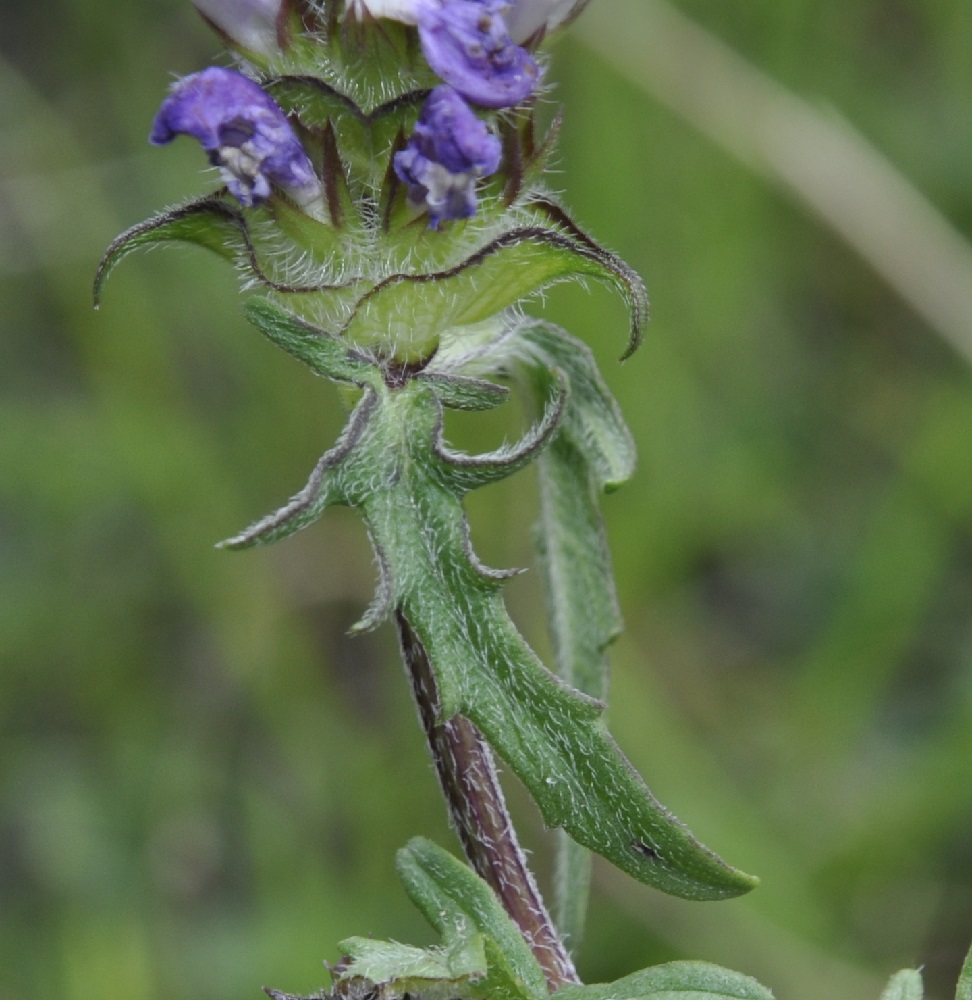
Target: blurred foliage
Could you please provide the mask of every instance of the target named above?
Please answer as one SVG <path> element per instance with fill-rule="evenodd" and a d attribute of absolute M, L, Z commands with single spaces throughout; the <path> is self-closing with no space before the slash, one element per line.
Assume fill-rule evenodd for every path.
<path fill-rule="evenodd" d="M 117 5 L 58 0 L 44 8 L 0 7 L 0 558 L 0 997 L 242 999 L 266 983 L 297 992 L 320 987 L 336 941 L 353 934 L 428 941 L 393 876 L 393 851 L 418 833 L 453 847 L 388 629 L 351 641 L 343 635 L 372 595 L 374 568 L 362 529 L 345 510 L 274 549 L 232 556 L 211 547 L 294 492 L 343 422 L 337 395 L 263 340 L 241 319 L 233 276 L 200 251 L 168 252 L 132 260 L 111 280 L 100 313 L 90 311 L 90 280 L 100 252 L 120 229 L 206 186 L 198 148 L 148 149 L 145 134 L 170 77 L 207 65 L 218 47 L 183 0 Z M 707 905 L 667 899 L 601 865 L 581 971 L 588 980 L 610 980 L 649 963 L 687 956 L 716 961 L 761 978 L 784 1000 L 875 998 L 893 968 L 924 964 L 931 997 L 947 998 L 972 931 L 972 381 L 967 367 L 838 239 L 584 49 L 582 28 L 558 47 L 555 71 L 566 110 L 561 182 L 578 219 L 640 269 L 653 293 L 654 320 L 641 353 L 619 369 L 626 319 L 606 292 L 559 289 L 545 311 L 592 344 L 638 438 L 640 473 L 606 505 L 627 631 L 614 650 L 613 731 L 663 800 L 733 863 L 763 876 L 763 886 L 744 900 Z M 964 0 L 683 1 L 681 8 L 796 93 L 841 110 L 967 235 L 972 234 L 972 7 Z M 475 543 L 489 564 L 527 562 L 534 485 L 528 473 L 471 499 Z M 535 572 L 508 587 L 515 617 L 545 650 Z M 490 446 L 512 423 L 457 419 L 453 436 L 466 447 Z M 541 875 L 549 868 L 537 816 L 522 812 Z"/>

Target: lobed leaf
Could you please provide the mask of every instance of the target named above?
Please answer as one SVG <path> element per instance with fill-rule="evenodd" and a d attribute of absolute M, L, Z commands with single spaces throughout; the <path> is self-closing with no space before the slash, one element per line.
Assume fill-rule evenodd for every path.
<path fill-rule="evenodd" d="M 381 561 L 387 569 L 394 600 L 424 645 L 435 671 L 444 721 L 458 713 L 469 718 L 530 791 L 548 825 L 563 828 L 577 841 L 603 855 L 637 879 L 677 895 L 693 898 L 726 898 L 749 890 L 756 882 L 709 852 L 655 799 L 599 722 L 602 704 L 569 687 L 544 668 L 509 620 L 495 575 L 484 573 L 472 556 L 460 497 L 469 484 L 469 469 L 486 470 L 494 478 L 519 466 L 523 450 L 511 449 L 509 463 L 486 463 L 444 450 L 438 442 L 441 420 L 438 403 L 427 387 L 414 384 L 383 399 L 382 414 L 369 427 L 370 440 L 355 450 L 364 463 L 358 482 L 400 454 L 395 471 L 381 476 L 387 487 L 362 493 L 354 502 L 361 507 Z"/>
<path fill-rule="evenodd" d="M 345 480 L 347 461 L 349 456 L 360 441 L 377 407 L 377 395 L 369 388 L 356 406 L 335 446 L 322 456 L 304 488 L 277 511 L 259 520 L 239 534 L 219 544 L 221 548 L 242 549 L 283 539 L 314 523 L 330 505 L 349 504 L 349 492 Z M 363 630 L 377 623 L 367 616 L 358 630 Z"/>
<path fill-rule="evenodd" d="M 472 486 L 509 475 L 538 453 L 556 428 L 566 399 L 557 376 L 542 420 L 520 444 L 488 456 L 467 456 L 449 450 L 442 440 L 442 407 L 432 382 L 413 379 L 393 389 L 382 383 L 366 391 L 337 447 L 325 456 L 305 490 L 281 511 L 228 543 L 239 546 L 275 539 L 306 525 L 330 503 L 344 503 L 361 509 L 382 570 L 382 590 L 367 619 L 370 626 L 393 607 L 403 614 L 429 654 L 440 699 L 442 722 L 459 713 L 469 718 L 530 791 L 548 825 L 565 829 L 577 842 L 601 854 L 639 880 L 673 894 L 694 899 L 726 898 L 751 890 L 756 880 L 730 867 L 702 845 L 653 796 L 600 723 L 602 704 L 565 684 L 543 666 L 510 621 L 499 592 L 502 575 L 482 568 L 471 549 L 461 498 Z"/>

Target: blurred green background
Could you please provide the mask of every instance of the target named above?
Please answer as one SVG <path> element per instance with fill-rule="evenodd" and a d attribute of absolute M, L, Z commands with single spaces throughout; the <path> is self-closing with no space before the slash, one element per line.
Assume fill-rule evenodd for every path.
<path fill-rule="evenodd" d="M 453 847 L 388 627 L 353 641 L 343 635 L 370 598 L 375 571 L 363 530 L 346 510 L 276 548 L 238 555 L 212 546 L 293 493 L 343 422 L 336 393 L 265 342 L 240 317 L 234 274 L 201 251 L 168 251 L 130 259 L 110 281 L 100 313 L 91 311 L 90 280 L 102 250 L 119 230 L 208 185 L 192 143 L 150 150 L 145 135 L 169 80 L 211 62 L 218 47 L 186 2 L 55 0 L 43 8 L 5 3 L 0 15 L 0 998 L 256 999 L 261 984 L 307 993 L 327 982 L 321 963 L 349 933 L 430 941 L 393 878 L 393 851 L 418 832 Z M 557 176 L 579 221 L 639 268 L 652 290 L 654 317 L 643 350 L 621 368 L 625 312 L 606 292 L 566 288 L 549 297 L 546 313 L 592 344 L 638 438 L 639 475 L 605 504 L 627 630 L 615 648 L 611 721 L 617 737 L 659 796 L 729 861 L 764 878 L 747 899 L 709 905 L 670 900 L 598 864 L 591 928 L 579 962 L 584 978 L 601 981 L 674 956 L 712 959 L 758 976 L 784 1000 L 875 998 L 895 967 L 924 964 L 931 996 L 945 1000 L 972 933 L 972 451 L 971 313 L 960 308 L 972 285 L 962 240 L 949 244 L 954 271 L 930 265 L 922 234 L 862 166 L 832 171 L 825 189 L 856 192 L 838 213 L 901 263 L 896 281 L 794 198 L 786 175 L 839 155 L 798 129 L 771 128 L 783 167 L 754 172 L 701 134 L 679 105 L 736 111 L 710 115 L 744 156 L 759 122 L 746 92 L 706 78 L 706 52 L 666 29 L 661 3 L 596 0 L 553 63 L 567 115 Z M 972 233 L 972 7 L 967 0 L 683 0 L 681 10 L 836 126 L 849 121 L 959 232 Z M 492 565 L 527 565 L 534 484 L 527 473 L 471 499 L 475 545 Z M 535 572 L 508 587 L 515 618 L 546 651 Z M 530 805 L 511 789 L 539 873 L 548 874 L 547 842 Z M 949 325 L 906 304 L 912 279 L 932 305 L 958 301 Z M 489 447 L 503 425 L 453 429 L 464 447 Z M 651 74 L 667 58 L 668 82 Z"/>

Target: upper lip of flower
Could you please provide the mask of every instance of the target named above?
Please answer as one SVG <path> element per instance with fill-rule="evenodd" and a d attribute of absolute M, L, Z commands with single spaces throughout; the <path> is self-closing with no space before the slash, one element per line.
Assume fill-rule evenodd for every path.
<path fill-rule="evenodd" d="M 541 31 L 549 33 L 567 22 L 587 4 L 588 0 L 504 0 L 502 14 L 512 41 L 519 45 L 533 38 Z M 348 0 L 348 9 L 360 19 L 366 13 L 373 17 L 383 17 L 414 25 L 419 23 L 419 12 L 427 0 Z M 451 0 L 434 0 L 434 4 L 441 7 Z"/>
<path fill-rule="evenodd" d="M 509 6 L 505 0 L 418 0 L 415 8 L 422 49 L 432 69 L 470 101 L 488 107 L 500 108 L 518 104 L 532 93 L 540 79 L 539 67 L 527 51 L 513 42 L 502 16 Z"/>
<path fill-rule="evenodd" d="M 431 68 L 468 100 L 485 107 L 502 108 L 520 103 L 534 91 L 540 79 L 540 70 L 532 56 L 511 37 L 505 18 L 512 8 L 508 0 L 349 0 L 348 9 L 359 17 L 366 13 L 373 17 L 385 17 L 417 26 L 423 51 Z"/>

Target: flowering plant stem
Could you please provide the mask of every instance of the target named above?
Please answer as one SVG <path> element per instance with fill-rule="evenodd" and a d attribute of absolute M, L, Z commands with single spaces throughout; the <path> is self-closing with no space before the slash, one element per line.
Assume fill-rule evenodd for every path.
<path fill-rule="evenodd" d="M 396 620 L 403 658 L 453 827 L 474 870 L 491 887 L 532 950 L 545 975 L 551 992 L 566 984 L 579 982 L 571 957 L 552 922 L 520 846 L 497 775 L 492 753 L 476 727 L 461 715 L 442 723 L 434 673 L 422 644 L 399 609 Z"/>
<path fill-rule="evenodd" d="M 419 838 L 398 852 L 397 869 L 406 891 L 442 939 L 435 949 L 354 937 L 338 943 L 343 959 L 333 969 L 333 1000 L 544 1000 L 555 992 L 560 1000 L 773 1000 L 768 991 L 749 977 L 702 962 L 672 962 L 597 987 L 580 984 L 570 952 L 581 940 L 592 850 L 647 886 L 690 900 L 721 900 L 748 892 L 756 881 L 710 852 L 654 797 L 605 728 L 606 650 L 621 626 L 598 499 L 631 476 L 635 454 L 631 437 L 588 349 L 560 328 L 524 316 L 519 303 L 560 281 L 593 279 L 620 292 L 632 316 L 627 358 L 638 345 L 647 315 L 646 289 L 635 271 L 576 226 L 542 181 L 560 118 L 540 137 L 534 110 L 545 67 L 540 43 L 584 8 L 586 0 L 196 0 L 206 18 L 242 56 L 240 71 L 215 66 L 180 80 L 162 104 L 150 137 L 163 145 L 182 133 L 198 141 L 219 173 L 223 187 L 133 227 L 110 244 L 95 280 L 95 300 L 113 266 L 135 249 L 176 242 L 200 245 L 236 265 L 247 289 L 261 288 L 244 310 L 259 332 L 354 400 L 345 429 L 292 500 L 224 544 L 234 550 L 283 539 L 310 525 L 335 504 L 358 509 L 372 542 L 380 575 L 375 599 L 354 631 L 392 619 L 450 818 L 470 864 Z M 471 545 L 463 498 L 536 462 L 539 466 L 540 520 L 536 542 L 546 592 L 556 670 L 548 671 L 514 626 L 502 598 L 502 583 L 512 573 L 483 566 Z M 498 780 L 493 753 L 521 780 L 545 823 L 558 833 L 556 928 L 525 861 Z M 505 402 L 512 382 L 536 416 L 519 441 L 478 456 L 456 451 L 446 442 L 446 410 L 485 411 Z M 912 970 L 893 979 L 885 1000 L 921 1000 L 921 976 Z M 972 971 L 965 967 L 956 1000 L 972 1000 Z"/>

